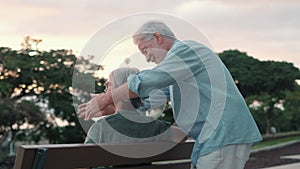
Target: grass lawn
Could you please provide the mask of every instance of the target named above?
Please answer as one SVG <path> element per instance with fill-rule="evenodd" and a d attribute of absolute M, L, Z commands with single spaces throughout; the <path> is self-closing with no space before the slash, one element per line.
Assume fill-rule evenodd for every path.
<path fill-rule="evenodd" d="M 273 140 L 263 141 L 260 143 L 254 146 L 252 149 L 253 150 L 262 148 L 275 145 L 282 143 L 283 143 L 291 141 L 300 140 L 300 136 L 293 136 L 289 137 L 281 138 Z"/>

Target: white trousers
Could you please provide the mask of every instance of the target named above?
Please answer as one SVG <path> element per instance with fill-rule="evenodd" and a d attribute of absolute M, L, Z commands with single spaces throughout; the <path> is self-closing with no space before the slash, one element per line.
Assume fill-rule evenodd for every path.
<path fill-rule="evenodd" d="M 235 144 L 233 145 L 228 145 L 222 148 L 204 156 L 201 156 L 197 161 L 196 167 L 195 165 L 191 165 L 191 169 L 243 169 L 249 157 L 251 149 L 251 144 Z"/>

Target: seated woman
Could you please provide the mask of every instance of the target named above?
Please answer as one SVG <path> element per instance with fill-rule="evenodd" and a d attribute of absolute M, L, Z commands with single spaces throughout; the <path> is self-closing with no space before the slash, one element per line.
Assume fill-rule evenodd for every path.
<path fill-rule="evenodd" d="M 115 109 L 116 113 L 101 118 L 93 124 L 89 130 L 86 138 L 85 143 L 116 143 L 133 142 L 156 141 L 170 141 L 177 142 L 184 141 L 186 137 L 185 133 L 180 129 L 166 122 L 150 117 L 146 116 L 144 112 L 137 111 L 138 108 L 143 105 L 143 104 L 139 98 L 135 98 L 137 99 L 126 100 L 115 103 Z M 124 67 L 123 68 L 119 68 L 111 72 L 109 76 L 109 80 L 106 82 L 107 90 L 112 90 L 127 82 L 128 75 L 139 73 L 139 69 Z"/>

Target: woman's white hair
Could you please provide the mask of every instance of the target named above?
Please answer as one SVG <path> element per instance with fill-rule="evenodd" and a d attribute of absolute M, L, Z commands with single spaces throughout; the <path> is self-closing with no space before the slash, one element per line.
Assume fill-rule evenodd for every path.
<path fill-rule="evenodd" d="M 136 74 L 140 71 L 137 68 L 123 67 L 113 70 L 109 75 L 109 79 L 111 80 L 112 89 L 115 89 L 121 86 L 122 85 L 127 82 L 127 79 L 130 75 L 135 74 Z M 130 99 L 130 102 L 133 107 L 137 109 L 138 108 L 141 106 L 143 106 L 143 104 L 140 99 L 141 98 L 132 98 L 134 99 Z M 128 104 L 128 102 L 124 100 L 125 101 L 123 102 Z"/>
<path fill-rule="evenodd" d="M 112 71 L 109 75 L 109 77 L 111 81 L 112 87 L 113 89 L 117 88 L 127 82 L 127 77 L 128 79 L 129 75 L 138 73 L 140 71 L 137 68 L 123 67 L 119 68 L 118 68 Z"/>
<path fill-rule="evenodd" d="M 169 38 L 174 39 L 176 38 L 174 34 L 170 28 L 164 23 L 160 21 L 156 20 L 152 20 L 145 23 L 140 27 L 136 33 L 134 33 L 133 38 L 134 43 L 136 44 L 141 40 L 151 40 L 153 34 L 155 33 L 159 33 L 164 36 Z"/>

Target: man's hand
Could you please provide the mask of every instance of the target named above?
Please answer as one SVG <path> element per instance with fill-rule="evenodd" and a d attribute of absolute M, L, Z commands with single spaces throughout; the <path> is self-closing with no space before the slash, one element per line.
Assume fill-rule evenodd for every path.
<path fill-rule="evenodd" d="M 91 118 L 98 117 L 105 115 L 113 114 L 115 111 L 115 107 L 114 105 L 109 103 L 110 98 L 108 97 L 111 97 L 111 93 L 109 91 L 108 93 L 96 94 L 91 94 L 92 99 L 88 102 L 80 105 L 78 107 L 77 115 L 78 113 L 79 117 L 84 118 L 84 120 L 90 120 Z"/>

